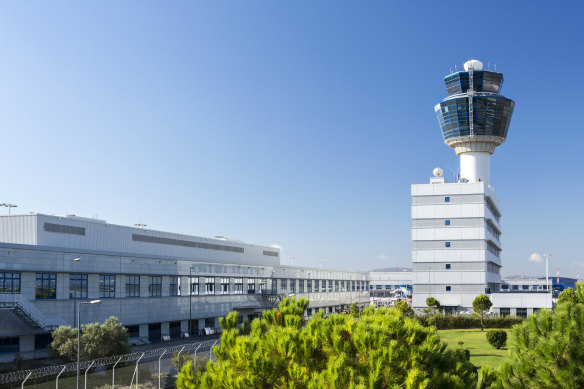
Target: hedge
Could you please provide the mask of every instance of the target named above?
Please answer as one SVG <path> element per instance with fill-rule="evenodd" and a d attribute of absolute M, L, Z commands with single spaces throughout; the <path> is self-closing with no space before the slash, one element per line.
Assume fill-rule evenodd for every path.
<path fill-rule="evenodd" d="M 462 329 L 481 328 L 481 318 L 477 316 L 448 315 L 440 314 L 438 315 L 429 315 L 417 316 L 418 321 L 423 325 L 427 327 L 436 325 L 437 329 Z M 515 325 L 522 323 L 523 319 L 515 316 L 508 316 L 504 317 L 499 316 L 495 317 L 484 317 L 484 328 L 510 328 Z"/>

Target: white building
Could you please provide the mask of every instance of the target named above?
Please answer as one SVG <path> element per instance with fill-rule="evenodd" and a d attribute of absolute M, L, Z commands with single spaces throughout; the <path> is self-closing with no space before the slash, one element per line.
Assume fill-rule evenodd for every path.
<path fill-rule="evenodd" d="M 271 247 L 254 245 L 226 239 L 212 239 L 126 226 L 113 225 L 100 220 L 68 216 L 32 214 L 24 215 L 0 216 L 0 362 L 13 360 L 17 352 L 25 358 L 45 357 L 51 330 L 62 324 L 74 326 L 78 303 L 99 299 L 100 305 L 81 305 L 81 323 L 102 322 L 111 315 L 118 317 L 127 328 L 134 343 L 160 341 L 163 337 L 199 336 L 207 328 L 218 329 L 218 318 L 236 309 L 244 318 L 251 318 L 276 305 L 282 297 L 293 295 L 310 299 L 307 317 L 320 309 L 330 313 L 356 302 L 363 306 L 369 302 L 367 273 L 281 266 L 279 250 Z"/>

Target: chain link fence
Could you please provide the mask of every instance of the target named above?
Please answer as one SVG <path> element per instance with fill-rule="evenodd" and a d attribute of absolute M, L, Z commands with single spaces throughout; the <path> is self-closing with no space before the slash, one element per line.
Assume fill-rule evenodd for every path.
<path fill-rule="evenodd" d="M 80 366 L 79 389 L 103 389 L 126 389 L 141 388 L 145 389 L 164 388 L 174 388 L 177 372 L 173 362 L 173 356 L 177 355 L 175 359 L 182 362 L 191 359 L 200 365 L 202 359 L 213 359 L 212 347 L 220 343 L 218 339 L 184 344 L 111 357 L 81 362 Z M 8 373 L 0 374 L 0 388 L 61 389 L 77 389 L 77 363 L 70 363 L 65 365 L 49 366 L 31 370 L 22 370 Z"/>

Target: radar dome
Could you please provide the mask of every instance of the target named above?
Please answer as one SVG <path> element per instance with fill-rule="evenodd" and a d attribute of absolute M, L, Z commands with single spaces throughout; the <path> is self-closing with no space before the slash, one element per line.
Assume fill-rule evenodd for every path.
<path fill-rule="evenodd" d="M 481 61 L 475 60 L 473 59 L 464 63 L 464 67 L 465 71 L 469 71 L 472 64 L 472 69 L 475 71 L 481 71 L 483 68 L 483 64 Z"/>
<path fill-rule="evenodd" d="M 443 170 L 439 167 L 437 167 L 433 169 L 433 172 L 434 176 L 439 177 L 441 177 L 443 174 Z"/>

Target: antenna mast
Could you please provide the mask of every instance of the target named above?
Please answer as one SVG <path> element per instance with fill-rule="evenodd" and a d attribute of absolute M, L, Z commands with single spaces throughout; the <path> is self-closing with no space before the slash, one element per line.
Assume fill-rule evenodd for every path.
<path fill-rule="evenodd" d="M 472 61 L 470 61 L 469 66 L 469 88 L 467 92 L 469 104 L 469 129 L 470 137 L 475 137 L 474 128 L 474 124 L 473 99 L 475 91 L 474 90 L 474 82 L 473 78 L 474 70 L 474 65 Z"/>

